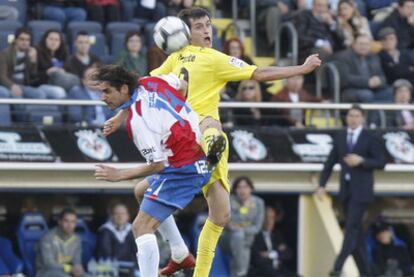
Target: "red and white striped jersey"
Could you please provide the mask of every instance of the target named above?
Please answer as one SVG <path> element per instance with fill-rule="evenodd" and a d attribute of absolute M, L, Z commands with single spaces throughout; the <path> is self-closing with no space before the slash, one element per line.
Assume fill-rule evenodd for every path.
<path fill-rule="evenodd" d="M 126 124 L 129 136 L 134 142 L 137 147 L 148 163 L 164 161 L 166 166 L 179 167 L 190 164 L 201 158 L 204 154 L 199 144 L 201 136 L 198 124 L 198 117 L 184 98 L 177 90 L 179 89 L 180 81 L 175 75 L 170 75 L 155 77 L 145 77 L 139 80 L 139 86 L 134 92 L 129 102 L 129 113 Z"/>

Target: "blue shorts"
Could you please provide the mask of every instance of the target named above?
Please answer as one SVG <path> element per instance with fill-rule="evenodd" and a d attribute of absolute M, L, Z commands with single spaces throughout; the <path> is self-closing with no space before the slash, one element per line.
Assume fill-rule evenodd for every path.
<path fill-rule="evenodd" d="M 147 177 L 147 179 L 149 186 L 144 195 L 144 199 L 141 204 L 140 209 L 151 216 L 162 222 L 177 209 L 182 209 L 187 206 L 196 194 L 200 193 L 203 186 L 207 183 L 211 176 L 211 171 L 207 171 L 207 164 L 204 158 L 192 164 L 178 168 L 168 167 L 157 174 Z"/>

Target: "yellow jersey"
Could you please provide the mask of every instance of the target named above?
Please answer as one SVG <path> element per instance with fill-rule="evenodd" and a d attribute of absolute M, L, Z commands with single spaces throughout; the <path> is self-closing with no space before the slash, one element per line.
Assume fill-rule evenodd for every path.
<path fill-rule="evenodd" d="M 237 58 L 229 56 L 214 49 L 189 45 L 184 48 L 171 54 L 163 64 L 158 68 L 151 71 L 150 75 L 158 75 L 172 73 L 176 74 L 179 78 L 188 82 L 187 100 L 190 104 L 195 112 L 202 118 L 210 116 L 219 121 L 219 113 L 218 109 L 220 100 L 220 90 L 230 81 L 237 81 L 250 79 L 257 66 L 250 65 Z"/>

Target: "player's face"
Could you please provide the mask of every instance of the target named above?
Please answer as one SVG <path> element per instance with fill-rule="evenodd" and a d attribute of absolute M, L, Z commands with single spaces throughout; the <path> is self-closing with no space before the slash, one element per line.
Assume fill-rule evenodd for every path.
<path fill-rule="evenodd" d="M 207 16 L 206 16 L 196 19 L 190 19 L 191 27 L 191 44 L 195 46 L 206 47 L 211 48 L 212 46 L 212 26 L 210 18 Z"/>
<path fill-rule="evenodd" d="M 364 121 L 364 117 L 361 111 L 356 109 L 352 109 L 348 111 L 346 118 L 346 122 L 348 127 L 352 129 L 355 129 L 362 125 Z"/>
<path fill-rule="evenodd" d="M 77 222 L 77 218 L 76 215 L 72 214 L 65 214 L 63 218 L 59 221 L 59 225 L 62 230 L 65 234 L 70 235 L 74 233 L 76 226 Z"/>
<path fill-rule="evenodd" d="M 105 82 L 104 82 L 101 87 L 102 93 L 101 97 L 101 101 L 105 102 L 110 109 L 113 110 L 117 108 L 129 100 L 130 96 L 128 93 L 128 86 L 124 85 L 119 89 L 109 85 L 109 83 Z"/>

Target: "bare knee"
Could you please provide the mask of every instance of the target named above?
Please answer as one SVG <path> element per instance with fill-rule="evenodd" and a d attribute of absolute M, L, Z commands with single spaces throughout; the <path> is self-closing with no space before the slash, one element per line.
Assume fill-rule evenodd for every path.
<path fill-rule="evenodd" d="M 139 237 L 145 234 L 151 234 L 155 232 L 161 223 L 156 219 L 152 217 L 144 212 L 140 211 L 134 221 L 132 225 L 132 229 L 135 237 Z"/>
<path fill-rule="evenodd" d="M 139 204 L 142 203 L 143 198 L 146 190 L 149 186 L 148 182 L 145 180 L 143 180 L 136 184 L 136 186 L 134 188 L 134 195 L 136 199 Z"/>
<path fill-rule="evenodd" d="M 230 221 L 231 216 L 229 215 L 231 214 L 230 211 L 219 211 L 221 212 L 210 211 L 209 214 L 209 218 L 214 224 L 218 226 L 225 227 Z"/>

